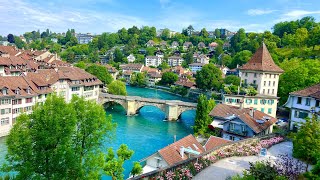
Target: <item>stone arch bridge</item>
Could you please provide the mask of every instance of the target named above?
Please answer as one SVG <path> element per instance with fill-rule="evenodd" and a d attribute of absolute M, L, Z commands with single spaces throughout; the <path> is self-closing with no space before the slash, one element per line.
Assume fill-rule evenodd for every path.
<path fill-rule="evenodd" d="M 196 110 L 197 104 L 198 103 L 193 103 L 180 101 L 176 100 L 165 100 L 149 98 L 144 98 L 137 96 L 128 96 L 114 95 L 106 93 L 100 93 L 99 100 L 99 104 L 104 104 L 108 102 L 114 102 L 119 104 L 123 106 L 127 113 L 127 115 L 133 115 L 137 114 L 142 107 L 148 105 L 155 106 L 162 110 L 166 115 L 166 119 L 169 120 L 177 120 L 181 114 L 185 111 L 190 110 Z"/>

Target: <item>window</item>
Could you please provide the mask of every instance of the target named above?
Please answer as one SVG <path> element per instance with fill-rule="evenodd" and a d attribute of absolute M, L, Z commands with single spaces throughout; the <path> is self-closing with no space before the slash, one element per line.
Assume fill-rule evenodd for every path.
<path fill-rule="evenodd" d="M 299 111 L 296 110 L 294 113 L 294 117 L 296 117 L 297 118 L 299 114 Z"/>
<path fill-rule="evenodd" d="M 246 99 L 246 102 L 248 105 L 252 103 L 252 100 L 250 99 Z"/>
<path fill-rule="evenodd" d="M 234 136 L 229 136 L 229 140 L 234 141 L 235 140 Z"/>
<path fill-rule="evenodd" d="M 248 75 L 247 71 L 245 74 L 246 78 Z"/>
<path fill-rule="evenodd" d="M 303 112 L 301 111 L 300 110 L 299 115 L 298 117 L 304 119 L 307 117 L 308 117 L 308 113 L 307 112 Z"/>
<path fill-rule="evenodd" d="M 17 89 L 15 90 L 15 94 L 20 95 L 20 91 L 21 90 Z"/>
<path fill-rule="evenodd" d="M 14 114 L 18 114 L 23 111 L 23 108 L 16 108 L 12 110 L 13 115 Z"/>
<path fill-rule="evenodd" d="M 264 81 L 264 86 L 266 86 L 266 81 Z"/>
<path fill-rule="evenodd" d="M 271 74 L 269 74 L 269 78 L 271 78 Z"/>
<path fill-rule="evenodd" d="M 265 89 L 263 89 L 263 94 L 265 94 Z"/>
<path fill-rule="evenodd" d="M 253 80 L 253 84 L 256 84 L 256 80 Z"/>
<path fill-rule="evenodd" d="M 302 102 L 302 97 L 298 97 L 297 102 L 297 104 L 301 104 Z"/>
<path fill-rule="evenodd" d="M 245 78 L 244 83 L 247 84 L 247 79 L 246 80 Z"/>
<path fill-rule="evenodd" d="M 3 90 L 2 88 L 2 93 L 3 95 L 7 95 L 8 93 L 6 88 L 4 88 Z"/>
<path fill-rule="evenodd" d="M 261 112 L 264 112 L 264 108 L 261 108 Z"/>
<path fill-rule="evenodd" d="M 257 77 L 257 73 L 254 73 L 254 77 Z"/>
<path fill-rule="evenodd" d="M 63 80 L 59 80 L 59 83 L 63 83 L 65 81 Z"/>
<path fill-rule="evenodd" d="M 316 105 L 314 106 L 319 107 L 320 107 L 320 100 L 316 100 Z"/>
<path fill-rule="evenodd" d="M 270 89 L 268 89 L 268 94 L 270 94 Z"/>
<path fill-rule="evenodd" d="M 13 105 L 20 104 L 22 104 L 22 100 L 20 99 L 13 99 L 12 102 Z"/>
<path fill-rule="evenodd" d="M 235 124 L 231 123 L 229 124 L 230 128 L 230 131 L 233 131 L 235 128 Z"/>
<path fill-rule="evenodd" d="M 72 91 L 79 91 L 80 87 L 72 87 Z"/>
<path fill-rule="evenodd" d="M 245 132 L 246 130 L 246 126 L 244 125 L 241 126 L 242 132 Z"/>
<path fill-rule="evenodd" d="M 262 105 L 266 104 L 266 100 L 260 100 L 260 104 L 264 104 Z"/>
<path fill-rule="evenodd" d="M 31 94 L 30 88 L 27 88 L 26 90 L 27 94 Z"/>
<path fill-rule="evenodd" d="M 274 74 L 274 78 L 276 78 L 276 76 L 278 75 Z"/>
<path fill-rule="evenodd" d="M 8 125 L 9 123 L 9 117 L 5 118 L 2 118 L 1 121 L 1 126 Z"/>
<path fill-rule="evenodd" d="M 306 103 L 305 104 L 306 106 L 310 106 L 310 98 L 306 98 Z"/>
<path fill-rule="evenodd" d="M 1 109 L 1 115 L 6 114 L 12 113 L 11 112 L 11 108 L 7 108 L 5 109 Z"/>
<path fill-rule="evenodd" d="M 11 100 L 9 99 L 1 99 L 1 103 L 2 105 L 7 104 L 11 104 Z"/>
<path fill-rule="evenodd" d="M 275 81 L 273 81 L 273 86 L 275 86 Z"/>
<path fill-rule="evenodd" d="M 271 85 L 271 81 L 270 80 L 268 84 L 269 84 L 270 87 Z"/>
<path fill-rule="evenodd" d="M 32 102 L 32 98 L 26 98 L 26 103 L 31 103 Z"/>
<path fill-rule="evenodd" d="M 254 99 L 254 104 L 257 105 L 258 104 L 258 100 L 256 99 Z"/>
<path fill-rule="evenodd" d="M 272 94 L 274 94 L 274 89 L 272 89 Z"/>
<path fill-rule="evenodd" d="M 268 108 L 268 114 L 272 114 L 272 108 Z"/>

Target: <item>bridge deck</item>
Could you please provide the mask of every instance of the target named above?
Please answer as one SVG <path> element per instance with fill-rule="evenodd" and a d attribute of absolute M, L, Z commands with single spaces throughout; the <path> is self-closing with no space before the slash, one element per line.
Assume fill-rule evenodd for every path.
<path fill-rule="evenodd" d="M 162 104 L 170 104 L 182 106 L 192 107 L 196 107 L 197 105 L 197 103 L 184 102 L 179 100 L 166 100 L 151 98 L 145 98 L 137 96 L 130 96 L 114 95 L 106 93 L 100 93 L 100 97 L 102 98 L 106 98 L 122 100 L 131 100 L 143 102 L 155 103 Z"/>

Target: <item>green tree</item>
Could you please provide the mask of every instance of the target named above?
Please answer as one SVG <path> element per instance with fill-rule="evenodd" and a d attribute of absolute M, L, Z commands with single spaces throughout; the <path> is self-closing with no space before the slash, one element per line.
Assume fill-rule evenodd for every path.
<path fill-rule="evenodd" d="M 74 65 L 74 66 L 82 69 L 86 69 L 86 63 L 83 61 L 79 61 L 79 62 Z"/>
<path fill-rule="evenodd" d="M 297 158 L 301 159 L 307 162 L 307 164 L 306 171 L 308 168 L 308 164 L 313 164 L 316 160 L 316 158 L 320 155 L 319 151 L 320 147 L 320 124 L 317 119 L 317 115 L 314 114 L 312 118 L 306 118 L 306 122 L 302 124 L 293 139 L 293 156 Z"/>
<path fill-rule="evenodd" d="M 14 42 L 17 47 L 17 48 L 22 49 L 22 48 L 26 48 L 26 43 L 23 41 L 22 41 L 20 37 L 16 36 L 14 36 Z"/>
<path fill-rule="evenodd" d="M 224 82 L 226 84 L 232 84 L 238 86 L 240 85 L 240 80 L 241 80 L 238 76 L 234 75 L 229 75 L 225 77 Z"/>
<path fill-rule="evenodd" d="M 178 75 L 172 72 L 164 72 L 160 81 L 158 82 L 162 85 L 170 85 L 175 83 L 178 79 Z"/>
<path fill-rule="evenodd" d="M 231 56 L 227 54 L 223 54 L 221 60 L 221 65 L 226 65 L 224 66 L 230 67 L 230 66 L 232 63 L 232 57 Z"/>
<path fill-rule="evenodd" d="M 130 79 L 130 85 L 135 86 L 143 87 L 147 85 L 147 83 L 146 74 L 144 73 L 133 73 Z"/>
<path fill-rule="evenodd" d="M 206 29 L 207 28 L 203 28 L 200 32 L 200 36 L 202 36 L 204 38 L 208 38 L 209 34 Z"/>
<path fill-rule="evenodd" d="M 113 81 L 113 77 L 110 74 L 106 68 L 106 67 L 100 65 L 94 64 L 91 65 L 86 68 L 86 71 L 95 76 L 99 79 L 105 84 L 109 84 Z"/>
<path fill-rule="evenodd" d="M 220 69 L 218 68 L 213 64 L 206 64 L 208 65 L 204 65 L 201 70 L 197 72 L 196 77 L 196 81 L 197 87 L 203 90 L 212 90 L 213 88 L 218 90 L 221 86 L 222 82 L 222 73 Z"/>
<path fill-rule="evenodd" d="M 73 160 L 74 156 L 72 148 L 72 137 L 76 121 L 76 113 L 72 106 L 66 103 L 63 98 L 53 95 L 48 97 L 44 105 L 37 105 L 31 115 L 22 114 L 17 119 L 17 121 L 10 133 L 7 140 L 8 153 L 7 160 L 10 164 L 9 169 L 20 173 L 16 174 L 18 179 L 29 179 L 33 178 L 38 179 L 51 179 L 58 178 L 63 179 L 68 176 L 69 171 L 74 169 L 76 165 Z"/>
<path fill-rule="evenodd" d="M 162 32 L 160 37 L 162 38 L 160 39 L 167 40 L 170 38 L 170 30 L 167 28 L 165 28 Z"/>
<path fill-rule="evenodd" d="M 193 33 L 194 29 L 192 25 L 189 25 L 187 28 L 188 36 L 191 36 Z"/>
<path fill-rule="evenodd" d="M 195 134 L 199 134 L 203 135 L 208 132 L 208 125 L 212 123 L 212 120 L 209 114 L 211 111 L 215 106 L 215 101 L 212 99 L 207 100 L 207 98 L 205 95 L 201 94 L 198 99 L 197 106 L 195 121 L 195 125 L 193 127 Z"/>
<path fill-rule="evenodd" d="M 184 59 L 184 63 L 183 61 L 184 67 L 188 67 L 189 64 L 193 63 L 194 59 L 193 58 L 193 52 L 192 51 L 188 51 L 183 57 Z"/>
<path fill-rule="evenodd" d="M 318 27 L 313 28 L 310 33 L 309 36 L 309 38 L 308 45 L 313 47 L 313 50 L 317 44 L 318 45 L 319 45 L 320 39 L 320 26 L 316 26 Z"/>
<path fill-rule="evenodd" d="M 134 178 L 136 174 L 137 175 L 138 175 L 142 173 L 143 171 L 141 164 L 138 162 L 133 162 L 133 167 L 131 171 L 131 174 Z"/>
<path fill-rule="evenodd" d="M 62 48 L 60 44 L 54 43 L 51 47 L 49 51 L 52 53 L 60 53 Z"/>
<path fill-rule="evenodd" d="M 284 104 L 286 102 L 289 93 L 295 91 L 300 90 L 320 82 L 320 62 L 312 59 L 302 60 L 297 58 L 293 58 L 293 59 L 283 61 L 280 65 L 280 66 L 285 72 L 280 76 L 279 83 L 279 89 L 278 94 L 280 98 L 280 104 Z"/>
<path fill-rule="evenodd" d="M 240 66 L 248 62 L 250 59 L 252 55 L 252 52 L 247 50 L 242 50 L 244 51 L 241 51 L 235 54 L 235 56 L 233 58 L 232 64 L 230 65 L 231 67 L 229 68 L 236 68 L 238 64 L 239 66 L 240 64 Z"/>
<path fill-rule="evenodd" d="M 117 62 L 122 62 L 124 57 L 124 56 L 120 49 L 118 48 L 116 48 L 114 52 L 114 61 Z"/>
<path fill-rule="evenodd" d="M 106 162 L 105 167 L 104 169 L 106 174 L 112 177 L 112 180 L 123 180 L 123 172 L 124 170 L 123 165 L 125 161 L 130 159 L 134 152 L 128 148 L 128 146 L 124 144 L 123 143 L 117 151 L 117 158 L 115 155 L 112 148 L 109 148 L 106 157 Z"/>
<path fill-rule="evenodd" d="M 219 29 L 215 29 L 215 34 L 216 38 L 220 38 L 221 36 L 220 30 Z"/>
<path fill-rule="evenodd" d="M 157 67 L 162 70 L 168 69 L 171 67 L 168 65 L 169 64 L 164 61 Z"/>
<path fill-rule="evenodd" d="M 295 37 L 294 39 L 297 46 L 300 47 L 304 46 L 306 44 L 308 37 L 308 30 L 305 28 L 300 28 L 298 29 L 297 29 L 295 34 L 294 37 Z"/>
<path fill-rule="evenodd" d="M 108 93 L 116 95 L 127 95 L 126 88 L 126 86 L 124 82 L 117 80 L 116 80 L 112 82 L 108 85 Z"/>

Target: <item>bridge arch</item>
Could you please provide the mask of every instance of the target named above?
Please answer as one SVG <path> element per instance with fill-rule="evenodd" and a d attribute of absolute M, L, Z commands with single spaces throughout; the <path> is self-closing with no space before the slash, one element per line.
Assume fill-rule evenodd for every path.
<path fill-rule="evenodd" d="M 166 105 L 164 104 L 150 103 L 146 103 L 140 102 L 136 107 L 136 114 L 137 112 L 138 114 L 141 109 L 142 108 L 146 106 L 151 106 L 156 107 L 162 111 L 162 112 L 166 113 Z"/>
<path fill-rule="evenodd" d="M 118 104 L 122 106 L 125 110 L 126 112 L 127 110 L 127 106 L 126 102 L 119 100 L 107 100 L 103 102 L 102 105 L 108 104 L 111 103 Z"/>
<path fill-rule="evenodd" d="M 182 114 L 187 111 L 192 111 L 192 110 L 196 111 L 196 107 L 179 107 L 178 112 L 178 119 L 180 119 Z"/>

